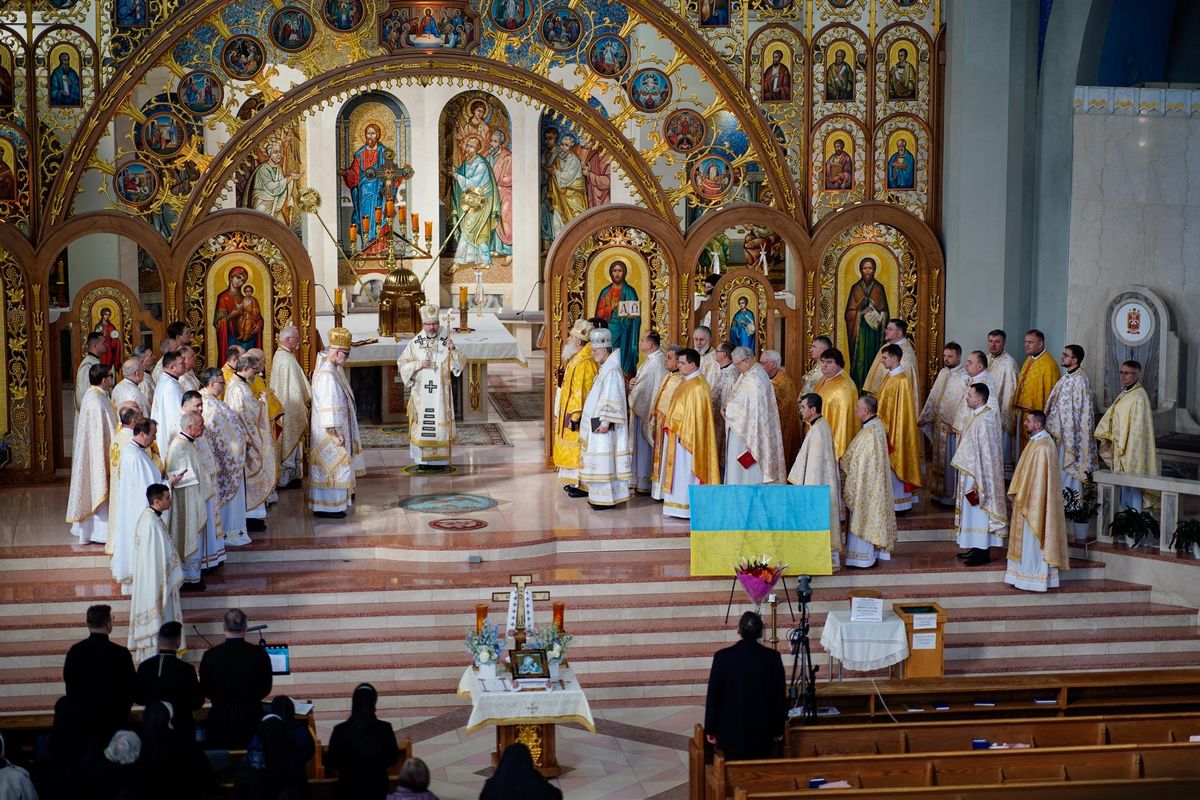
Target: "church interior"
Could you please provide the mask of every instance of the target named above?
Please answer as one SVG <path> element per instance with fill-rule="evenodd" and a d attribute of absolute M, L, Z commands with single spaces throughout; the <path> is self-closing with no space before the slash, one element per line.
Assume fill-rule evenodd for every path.
<path fill-rule="evenodd" d="M 114 642 L 125 643 L 131 612 L 104 546 L 80 542 L 65 517 L 82 438 L 98 435 L 80 417 L 81 365 L 93 350 L 119 383 L 128 359 L 158 360 L 170 330 L 188 329 L 193 377 L 254 349 L 269 383 L 286 333 L 297 337 L 288 354 L 309 378 L 325 362 L 333 328 L 353 336 L 345 367 L 365 465 L 342 517 L 313 516 L 304 464 L 224 563 L 181 599 L 185 660 L 194 664 L 221 639 L 225 610 L 241 607 L 263 641 L 289 653 L 271 691 L 307 704 L 319 743 L 350 713 L 355 686 L 369 681 L 404 753 L 424 760 L 439 798 L 477 798 L 502 748 L 520 741 L 568 798 L 806 797 L 813 778 L 859 776 L 851 796 L 933 797 L 917 774 L 952 774 L 976 737 L 1036 743 L 975 782 L 1005 797 L 1024 779 L 1037 797 L 1186 796 L 1200 784 L 1200 230 L 1200 4 L 1181 0 L 12 0 L 0 4 L 0 636 L 0 726 L 12 762 L 33 768 L 37 735 L 51 731 L 67 649 L 85 635 L 89 606 L 112 605 Z M 577 320 L 605 318 L 627 382 L 639 369 L 643 335 L 691 348 L 696 326 L 759 356 L 772 351 L 797 387 L 820 365 L 819 340 L 844 353 L 846 375 L 863 388 L 891 318 L 907 327 L 917 414 L 936 384 L 948 342 L 983 352 L 998 328 L 1019 368 L 1026 330 L 1042 331 L 1048 356 L 1078 343 L 1096 421 L 1124 395 L 1123 363 L 1138 362 L 1159 463 L 1153 475 L 1098 464 L 1056 588 L 1039 595 L 1008 586 L 1003 549 L 979 567 L 957 561 L 957 512 L 924 493 L 901 514 L 890 561 L 814 575 L 807 609 L 820 719 L 790 719 L 782 762 L 760 774 L 726 760 L 700 735 L 713 652 L 734 642 L 738 615 L 760 609 L 791 680 L 798 583 L 786 573 L 787 602 L 752 603 L 727 575 L 694 574 L 690 523 L 641 493 L 612 510 L 566 496 L 555 472 L 556 411 Z M 479 618 L 509 628 L 553 622 L 574 637 L 569 661 L 587 711 L 502 726 L 480 722 L 463 640 Z M 821 642 L 829 618 L 857 596 L 938 611 L 936 671 L 850 668 Z M 452 383 L 454 443 L 446 466 L 424 467 L 398 360 L 429 305 L 463 357 Z M 1157 497 L 1144 537 L 1121 528 L 1128 486 Z M 920 726 L 969 726 L 923 749 Z M 912 794 L 871 795 L 870 787 L 905 785 Z M 333 785 L 315 758 L 309 777 Z"/>

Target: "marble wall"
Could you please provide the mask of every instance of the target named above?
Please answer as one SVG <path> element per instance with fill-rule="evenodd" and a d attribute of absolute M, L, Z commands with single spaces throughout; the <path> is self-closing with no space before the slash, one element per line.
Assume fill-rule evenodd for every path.
<path fill-rule="evenodd" d="M 1182 345 L 1181 405 L 1200 417 L 1200 390 L 1196 390 L 1196 376 L 1200 376 L 1200 91 L 1077 87 L 1073 129 L 1067 317 L 1067 338 L 1099 353 L 1104 342 L 1105 308 L 1117 288 L 1134 283 L 1156 290 L 1169 304 Z M 1086 363 L 1093 386 L 1101 385 L 1101 358 L 1088 358 Z"/>

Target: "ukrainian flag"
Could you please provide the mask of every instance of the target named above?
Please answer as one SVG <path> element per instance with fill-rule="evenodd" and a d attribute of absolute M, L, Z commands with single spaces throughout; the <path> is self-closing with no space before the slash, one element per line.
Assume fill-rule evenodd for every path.
<path fill-rule="evenodd" d="M 740 558 L 768 554 L 774 561 L 789 564 L 787 574 L 832 575 L 830 535 L 830 488 L 824 486 L 759 485 L 690 486 L 691 522 L 690 546 L 692 576 L 729 576 Z"/>

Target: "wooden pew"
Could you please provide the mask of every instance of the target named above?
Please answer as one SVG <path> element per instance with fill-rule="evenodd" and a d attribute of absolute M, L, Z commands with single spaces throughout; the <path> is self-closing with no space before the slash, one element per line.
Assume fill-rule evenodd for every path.
<path fill-rule="evenodd" d="M 735 800 L 804 800 L 811 798 L 843 797 L 858 800 L 924 800 L 931 797 L 940 800 L 1054 800 L 1127 800 L 1146 797 L 1171 798 L 1196 797 L 1200 792 L 1200 779 L 1152 778 L 1114 780 L 1042 781 L 973 786 L 968 788 L 949 786 L 930 786 L 915 788 L 840 789 L 830 790 L 807 789 L 790 792 L 750 792 L 738 788 L 734 794 Z"/>

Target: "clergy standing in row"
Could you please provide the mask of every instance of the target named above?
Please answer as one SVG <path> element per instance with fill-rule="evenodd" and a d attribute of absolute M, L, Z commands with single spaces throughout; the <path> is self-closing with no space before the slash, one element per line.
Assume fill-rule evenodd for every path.
<path fill-rule="evenodd" d="M 156 653 L 159 629 L 165 622 L 182 622 L 180 591 L 184 578 L 179 558 L 164 519 L 173 504 L 171 489 L 162 483 L 152 483 L 145 491 L 144 499 L 148 506 L 142 508 L 133 533 L 133 569 L 128 638 L 128 649 L 132 652 L 135 663 L 140 663 Z"/>
<path fill-rule="evenodd" d="M 104 544 L 108 541 L 110 510 L 110 448 L 117 426 L 117 418 L 109 394 L 112 384 L 111 368 L 98 362 L 90 365 L 87 372 L 87 388 L 77 413 L 73 438 L 73 457 L 66 517 L 72 533 L 81 544 Z"/>
<path fill-rule="evenodd" d="M 971 412 L 971 417 L 963 432 L 951 465 L 958 473 L 957 500 L 955 511 L 958 545 L 966 549 L 960 556 L 969 567 L 990 563 L 990 547 L 1003 547 L 1008 517 L 1004 478 L 1003 428 L 987 403 L 991 393 L 986 385 L 980 383 L 971 385 L 966 394 L 966 403 Z"/>
<path fill-rule="evenodd" d="M 711 328 L 706 325 L 700 325 L 693 330 L 691 338 L 692 346 L 701 355 L 700 372 L 710 387 L 715 384 L 720 367 L 716 359 L 716 354 L 712 346 L 712 335 Z"/>
<path fill-rule="evenodd" d="M 153 348 L 142 343 L 133 349 L 133 357 L 138 360 L 142 370 L 142 380 L 137 385 L 145 399 L 145 414 L 149 415 L 153 402 L 153 396 L 155 384 L 151 376 L 156 360 L 155 352 Z"/>
<path fill-rule="evenodd" d="M 662 478 L 662 466 L 665 461 L 664 446 L 666 441 L 663 431 L 675 392 L 683 380 L 683 376 L 679 369 L 679 354 L 683 349 L 681 345 L 671 344 L 666 347 L 666 364 L 667 372 L 656 394 L 652 408 L 653 419 L 652 426 L 652 434 L 654 438 L 654 447 L 652 459 L 651 496 L 654 500 L 664 501 Z"/>
<path fill-rule="evenodd" d="M 184 392 L 191 391 L 198 391 L 200 387 L 199 380 L 194 372 L 196 357 L 194 349 L 189 346 L 183 346 L 178 351 L 183 362 L 183 367 L 179 379 L 179 383 Z"/>
<path fill-rule="evenodd" d="M 775 388 L 762 365 L 755 362 L 754 353 L 747 347 L 736 347 L 732 357 L 734 367 L 740 374 L 734 383 L 733 392 L 725 409 L 726 457 L 723 483 L 730 485 L 756 485 L 781 483 L 786 479 L 788 462 L 784 456 Z"/>
<path fill-rule="evenodd" d="M 154 420 L 142 418 L 134 425 L 132 439 L 123 446 L 120 458 L 118 488 L 112 519 L 113 546 L 111 568 L 113 579 L 121 585 L 122 593 L 127 595 L 131 592 L 134 568 L 134 535 L 138 518 L 145 506 L 147 489 L 153 484 L 166 482 L 170 486 L 178 485 L 182 476 L 169 473 L 165 482 L 163 474 L 150 457 L 150 448 L 157 434 L 157 426 Z"/>
<path fill-rule="evenodd" d="M 840 461 L 861 425 L 856 413 L 856 406 L 859 393 L 850 376 L 846 373 L 844 357 L 839 349 L 830 347 L 823 352 L 820 359 L 822 377 L 816 384 L 815 391 L 823 400 L 823 416 L 830 426 L 834 440 L 835 453 Z"/>
<path fill-rule="evenodd" d="M 1019 589 L 1040 592 L 1059 586 L 1059 572 L 1069 567 L 1065 514 L 1063 508 L 1059 458 L 1052 437 L 1044 430 L 1045 412 L 1034 410 L 1023 415 L 1023 425 L 1029 441 L 1016 465 L 1008 493 L 1012 500 L 1011 529 L 1005 582 Z"/>
<path fill-rule="evenodd" d="M 770 379 L 775 395 L 782 438 L 785 467 L 793 462 L 799 450 L 803 434 L 798 407 L 798 395 L 794 381 L 783 368 L 780 354 L 774 350 L 763 350 L 760 360 L 760 364 Z"/>
<path fill-rule="evenodd" d="M 247 531 L 262 531 L 266 529 L 266 505 L 277 484 L 277 463 L 266 398 L 257 399 L 251 384 L 257 374 L 258 360 L 248 352 L 239 357 L 233 378 L 226 386 L 224 397 L 225 403 L 238 418 L 250 438 L 245 467 L 246 499 Z"/>
<path fill-rule="evenodd" d="M 733 364 L 732 356 L 735 346 L 731 341 L 725 340 L 714 348 L 715 360 L 719 368 L 715 381 L 710 387 L 710 391 L 714 410 L 714 427 L 718 449 L 718 460 L 723 469 L 726 462 L 725 446 L 726 442 L 725 409 L 732 395 L 735 382 L 741 374 Z"/>
<path fill-rule="evenodd" d="M 873 395 L 864 395 L 856 401 L 855 410 L 861 426 L 840 462 L 843 479 L 843 496 L 847 512 L 846 567 L 872 568 L 878 560 L 889 560 L 897 537 L 896 521 L 890 480 L 891 470 L 889 461 L 887 432 L 882 421 L 877 417 L 878 401 Z"/>
<path fill-rule="evenodd" d="M 632 459 L 627 394 L 619 350 L 613 350 L 611 330 L 595 328 L 590 335 L 593 355 L 600 368 L 584 403 L 580 434 L 581 452 L 580 476 L 582 484 L 586 486 L 589 505 L 595 509 L 611 508 L 629 500 L 632 475 Z"/>
<path fill-rule="evenodd" d="M 710 389 L 700 372 L 700 355 L 695 349 L 685 348 L 678 353 L 680 381 L 674 392 L 663 425 L 662 433 L 663 441 L 659 479 L 661 484 L 664 504 L 663 514 L 667 516 L 689 519 L 691 515 L 689 489 L 690 485 L 715 485 L 721 483 L 717 456 Z"/>
<path fill-rule="evenodd" d="M 903 372 L 908 376 L 913 397 L 912 402 L 914 408 L 921 408 L 920 395 L 920 381 L 917 357 L 911 341 L 907 336 L 907 322 L 898 318 L 892 318 L 885 326 L 884 337 L 886 342 L 879 350 L 864 381 L 863 390 L 878 397 L 886 378 L 893 368 L 887 367 L 883 360 L 883 353 L 890 344 L 900 349 L 901 354 L 899 364 Z"/>
<path fill-rule="evenodd" d="M 814 392 L 817 384 L 822 378 L 821 363 L 822 354 L 832 346 L 831 340 L 825 336 L 818 336 L 813 339 L 810 349 L 810 356 L 813 362 L 812 368 L 803 376 L 801 390 L 802 395 Z"/>
<path fill-rule="evenodd" d="M 631 379 L 628 403 L 630 412 L 629 423 L 629 436 L 632 447 L 632 491 L 644 494 L 650 494 L 654 446 L 653 406 L 658 390 L 667 374 L 666 355 L 661 348 L 661 337 L 656 331 L 649 330 L 641 336 L 639 344 L 643 357 L 635 376 Z M 673 351 L 670 356 L 673 366 L 675 355 Z"/>
<path fill-rule="evenodd" d="M 1084 349 L 1080 345 L 1070 344 L 1063 349 L 1060 363 L 1066 372 L 1055 385 L 1046 403 L 1046 430 L 1054 439 L 1060 453 L 1062 487 L 1081 494 L 1089 474 L 1096 469 L 1096 455 L 1093 404 L 1089 380 L 1086 373 L 1080 368 L 1085 355 Z"/>
<path fill-rule="evenodd" d="M 928 477 L 932 501 L 942 505 L 954 505 L 956 496 L 955 473 L 949 464 L 953 458 L 959 432 L 955 427 L 956 418 L 963 403 L 967 385 L 966 369 L 961 364 L 961 346 L 955 342 L 948 342 L 943 349 L 943 367 L 939 372 L 918 418 L 918 425 L 931 444 L 931 457 L 928 467 Z"/>
<path fill-rule="evenodd" d="M 830 518 L 831 565 L 836 570 L 840 565 L 840 551 L 845 545 L 843 534 L 843 522 L 846 516 L 845 505 L 842 497 L 840 472 L 834 448 L 832 429 L 822 415 L 822 398 L 811 391 L 800 398 L 799 411 L 808 428 L 797 457 L 788 475 L 788 483 L 794 485 L 817 486 L 828 486 L 830 493 Z"/>
<path fill-rule="evenodd" d="M 282 429 L 279 438 L 279 455 L 280 465 L 278 487 L 282 489 L 295 489 L 301 487 L 305 455 L 305 441 L 310 422 L 311 388 L 309 381 L 295 354 L 300 345 L 300 334 L 296 325 L 288 324 L 279 335 L 279 347 L 274 351 L 270 381 L 270 390 L 283 406 Z"/>
<path fill-rule="evenodd" d="M 1159 463 L 1157 454 L 1152 411 L 1148 395 L 1140 381 L 1141 363 L 1129 359 L 1119 366 L 1119 378 L 1123 389 L 1098 423 L 1094 434 L 1099 444 L 1099 457 L 1113 472 L 1155 476 L 1159 475 Z M 1141 511 L 1157 507 L 1159 494 L 1130 487 L 1121 487 L 1119 506 Z"/>
<path fill-rule="evenodd" d="M 96 331 L 88 334 L 85 341 L 86 352 L 77 369 L 75 379 L 74 405 L 77 412 L 81 409 L 83 400 L 91 385 L 89 381 L 89 371 L 92 366 L 101 365 L 103 356 L 107 353 L 108 344 L 104 336 Z"/>
<path fill-rule="evenodd" d="M 139 409 L 144 416 L 151 416 L 151 405 L 141 387 L 145 377 L 140 361 L 136 358 L 130 358 L 123 363 L 121 369 L 122 380 L 112 389 L 112 404 L 118 408 L 126 402 L 133 402 Z"/>
<path fill-rule="evenodd" d="M 1027 356 L 1021 368 L 1013 395 L 1013 403 L 1015 415 L 1014 423 L 1017 429 L 1017 454 L 1028 439 L 1021 418 L 1030 411 L 1044 411 L 1047 400 L 1060 375 L 1059 367 L 1050 354 L 1045 351 L 1045 341 L 1043 332 L 1037 329 L 1030 329 L 1024 338 L 1024 345 Z"/>
<path fill-rule="evenodd" d="M 315 517 L 344 518 L 353 500 L 357 477 L 366 473 L 358 426 L 355 399 L 343 366 L 349 356 L 352 338 L 349 330 L 339 327 L 329 330 L 326 350 L 312 379 L 313 404 L 310 433 L 311 453 L 309 488 L 311 506 Z"/>
<path fill-rule="evenodd" d="M 881 361 L 888 372 L 879 390 L 877 414 L 886 429 L 891 467 L 894 507 L 897 512 L 910 510 L 917 497 L 915 490 L 921 486 L 922 479 L 920 467 L 923 444 L 917 431 L 916 414 L 910 376 L 901 365 L 902 351 L 898 345 L 888 344 L 881 349 Z"/>
<path fill-rule="evenodd" d="M 220 368 L 213 367 L 205 370 L 201 377 L 202 412 L 208 441 L 216 464 L 215 485 L 220 528 L 224 546 L 242 546 L 252 543 L 248 533 L 246 517 L 246 484 L 245 480 L 247 456 L 250 448 L 250 435 L 237 416 L 222 399 L 225 392 L 225 376 Z"/>
<path fill-rule="evenodd" d="M 412 338 L 397 361 L 397 369 L 408 396 L 407 410 L 410 444 L 410 456 L 416 465 L 439 468 L 449 466 L 455 434 L 452 377 L 462 375 L 461 355 L 451 337 L 442 335 L 437 305 L 427 304 L 419 308 L 423 330 Z"/>
<path fill-rule="evenodd" d="M 181 415 L 179 432 L 172 441 L 166 459 L 167 473 L 181 477 L 175 488 L 168 528 L 183 571 L 183 579 L 188 591 L 200 591 L 206 587 L 201 581 L 202 549 L 206 547 L 210 538 L 215 540 L 216 518 L 212 478 L 196 444 L 205 432 L 202 413 L 189 411 Z"/>
<path fill-rule="evenodd" d="M 584 403 L 599 368 L 592 355 L 589 337 L 594 325 L 584 319 L 576 319 L 563 350 L 564 373 L 556 396 L 554 420 L 553 464 L 558 468 L 558 480 L 570 497 L 584 497 L 587 490 L 579 485 L 580 442 L 579 435 Z"/>
<path fill-rule="evenodd" d="M 998 415 L 1006 435 L 1005 452 L 1006 463 L 1011 464 L 1015 459 L 1016 422 L 1012 404 L 1017 381 L 1018 369 L 1015 359 L 1006 352 L 1006 332 L 1001 329 L 994 329 L 988 333 L 988 357 L 984 362 L 992 381 L 991 389 L 997 405 Z"/>
<path fill-rule="evenodd" d="M 179 420 L 184 389 L 180 384 L 179 377 L 184 373 L 184 358 L 178 351 L 171 350 L 164 354 L 161 363 L 161 374 L 157 381 L 151 415 L 158 425 L 156 442 L 160 455 L 164 457 L 168 451 L 170 443 L 179 429 Z"/>
<path fill-rule="evenodd" d="M 224 532 L 221 527 L 221 514 L 220 503 L 216 488 L 216 482 L 219 466 L 212 444 L 213 439 L 203 421 L 204 397 L 200 391 L 188 391 L 184 396 L 182 408 L 181 427 L 186 416 L 192 413 L 202 423 L 198 433 L 189 433 L 192 439 L 200 461 L 201 468 L 209 477 L 211 506 L 207 508 L 207 523 L 203 532 L 203 538 L 198 544 L 198 565 L 203 572 L 220 566 L 227 559 L 224 543 Z"/>

